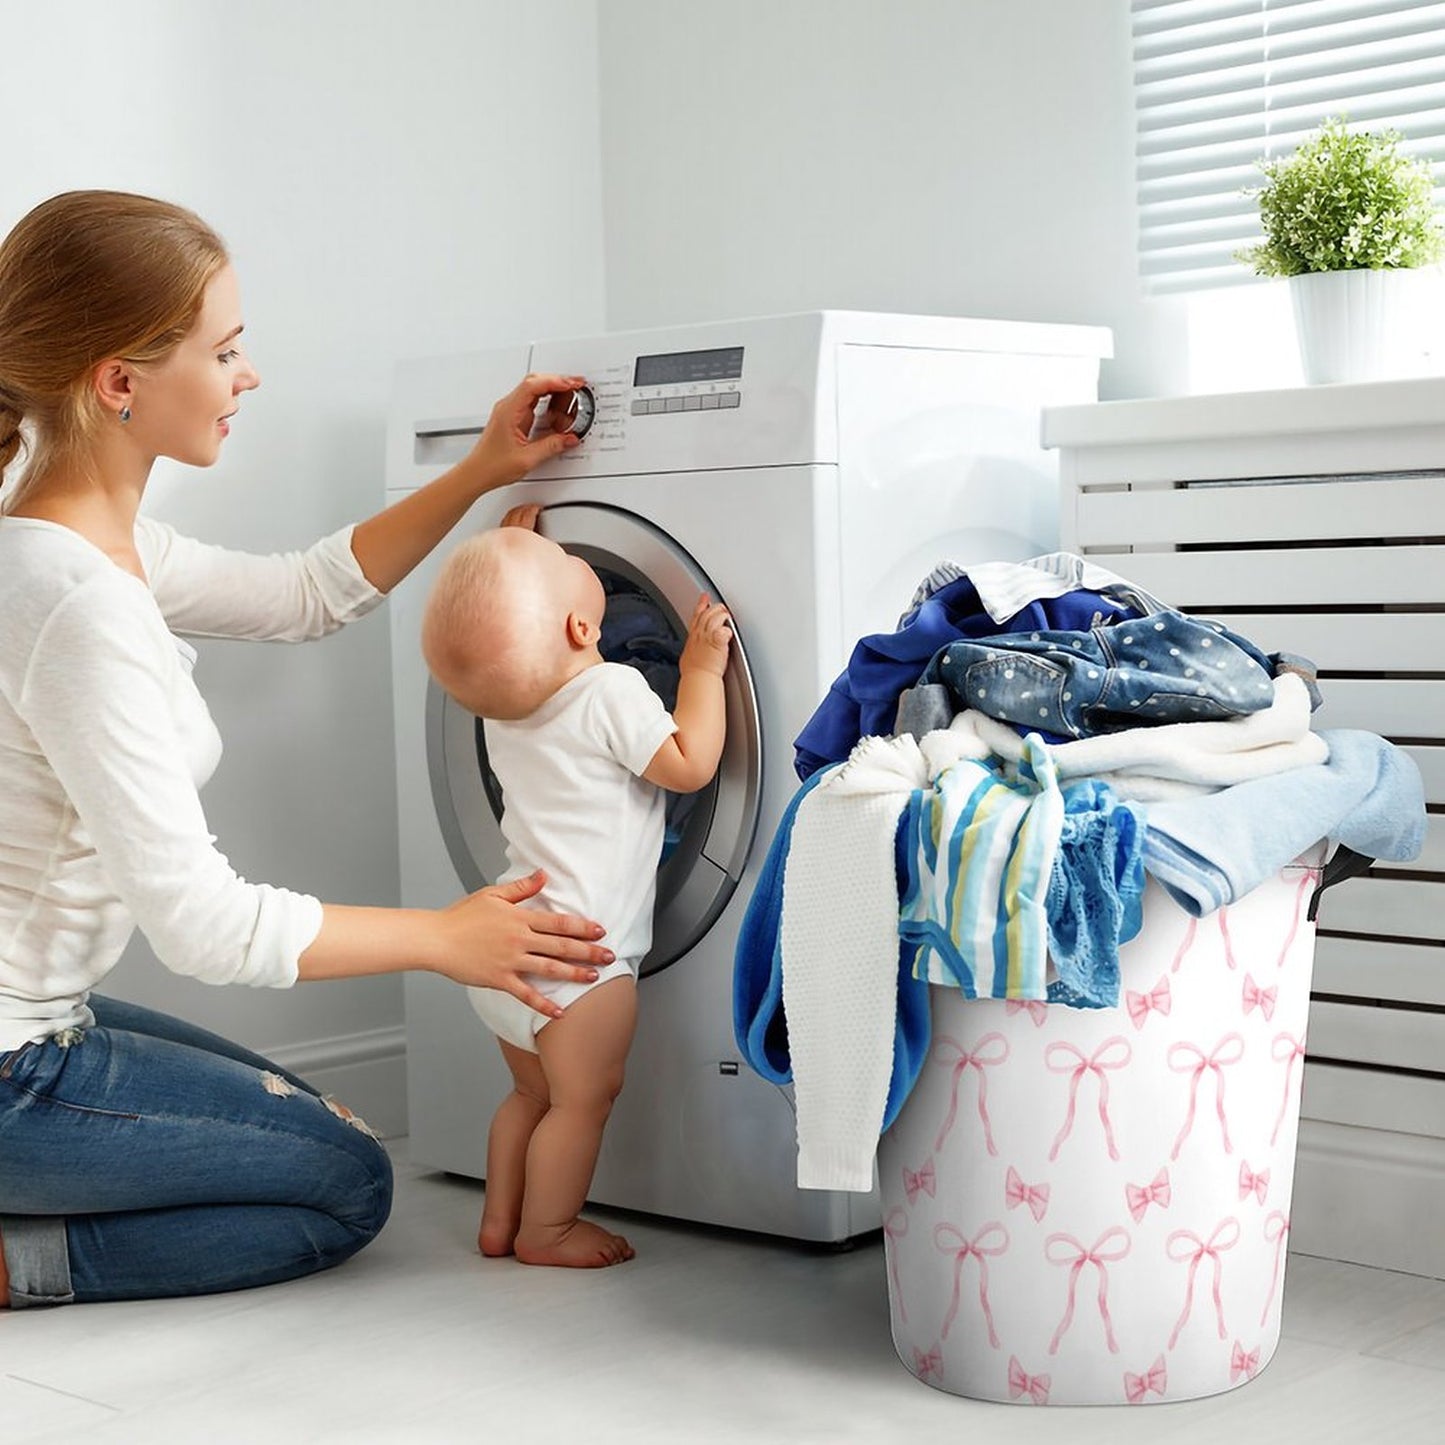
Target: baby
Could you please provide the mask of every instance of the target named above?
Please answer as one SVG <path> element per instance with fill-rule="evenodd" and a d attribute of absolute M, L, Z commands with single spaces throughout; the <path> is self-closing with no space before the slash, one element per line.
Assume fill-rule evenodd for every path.
<path fill-rule="evenodd" d="M 681 655 L 676 705 L 672 716 L 636 669 L 604 661 L 598 649 L 605 593 L 590 565 L 531 529 L 538 509 L 523 508 L 455 550 L 442 568 L 428 602 L 421 635 L 426 663 L 441 688 L 484 721 L 487 754 L 503 793 L 502 826 L 509 866 L 500 883 L 544 869 L 547 882 L 532 905 L 599 920 L 609 929 L 603 941 L 616 956 L 591 984 L 528 979 L 564 1011 L 556 1019 L 535 1011 L 506 991 L 469 989 L 474 1007 L 497 1036 L 514 1085 L 493 1118 L 488 1139 L 486 1194 L 478 1241 L 483 1255 L 514 1255 L 529 1264 L 593 1267 L 624 1262 L 635 1253 L 626 1240 L 578 1217 L 590 1185 L 605 1123 L 618 1093 L 636 1022 L 636 972 L 650 945 L 657 870 L 663 841 L 664 789 L 688 793 L 703 787 L 716 771 L 726 733 L 723 680 L 731 637 L 726 608 L 699 597 Z"/>

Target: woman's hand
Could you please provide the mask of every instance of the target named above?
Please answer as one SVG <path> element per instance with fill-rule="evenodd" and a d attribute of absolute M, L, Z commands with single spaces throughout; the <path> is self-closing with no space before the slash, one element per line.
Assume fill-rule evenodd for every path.
<path fill-rule="evenodd" d="M 579 445 L 580 439 L 568 431 L 553 431 L 532 440 L 535 408 L 542 397 L 572 390 L 585 384 L 584 377 L 528 374 L 515 389 L 495 404 L 482 434 L 463 464 L 478 480 L 478 494 L 515 482 L 541 463 Z"/>
<path fill-rule="evenodd" d="M 443 931 L 437 971 L 464 985 L 502 989 L 548 1017 L 560 1017 L 563 1010 L 541 995 L 523 976 L 529 974 L 582 982 L 592 982 L 597 972 L 588 965 L 613 962 L 613 953 L 595 942 L 605 931 L 600 925 L 571 915 L 549 913 L 516 906 L 537 893 L 546 881 L 540 870 L 525 878 L 481 889 L 440 911 L 438 919 Z"/>

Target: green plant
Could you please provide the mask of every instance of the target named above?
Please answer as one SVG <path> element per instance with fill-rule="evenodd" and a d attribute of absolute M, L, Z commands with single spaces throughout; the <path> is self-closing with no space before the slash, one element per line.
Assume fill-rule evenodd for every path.
<path fill-rule="evenodd" d="M 1433 184 L 1428 167 L 1398 153 L 1398 132 L 1348 132 L 1342 118 L 1331 118 L 1289 156 L 1258 163 L 1268 183 L 1250 194 L 1258 197 L 1265 241 L 1235 255 L 1264 276 L 1290 276 L 1308 272 L 1418 267 L 1438 260 L 1445 246 L 1433 203 Z"/>

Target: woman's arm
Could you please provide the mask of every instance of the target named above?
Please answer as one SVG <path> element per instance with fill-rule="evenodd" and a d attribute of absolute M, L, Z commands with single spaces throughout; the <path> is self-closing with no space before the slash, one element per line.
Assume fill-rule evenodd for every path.
<path fill-rule="evenodd" d="M 462 984 L 506 990 L 539 1012 L 558 1018 L 563 1011 L 521 978 L 524 973 L 586 982 L 596 978 L 595 965 L 613 961 L 612 952 L 594 942 L 605 931 L 600 925 L 569 915 L 547 913 L 515 906 L 541 889 L 546 876 L 539 871 L 526 878 L 480 890 L 441 910 L 324 905 L 321 931 L 299 957 L 298 976 L 301 981 L 352 977 L 419 969 L 437 972 Z"/>
<path fill-rule="evenodd" d="M 440 542 L 481 495 L 519 479 L 542 462 L 578 445 L 580 439 L 565 431 L 530 440 L 535 405 L 544 396 L 583 385 L 583 378 L 532 374 L 493 407 L 486 428 L 467 457 L 427 485 L 354 528 L 351 547 L 365 577 L 382 593 L 390 591 Z"/>

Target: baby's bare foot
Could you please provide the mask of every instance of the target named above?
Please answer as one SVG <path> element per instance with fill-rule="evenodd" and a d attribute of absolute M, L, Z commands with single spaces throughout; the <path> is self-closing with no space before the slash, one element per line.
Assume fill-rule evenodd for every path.
<path fill-rule="evenodd" d="M 510 1256 L 514 1251 L 514 1243 L 518 1228 L 517 1221 L 503 1217 L 491 1217 L 484 1208 L 479 1227 L 478 1248 L 482 1255 L 490 1257 Z"/>
<path fill-rule="evenodd" d="M 634 1257 L 635 1251 L 624 1237 L 606 1231 L 594 1224 L 579 1219 L 559 1228 L 523 1229 L 516 1234 L 514 1246 L 517 1259 L 525 1264 L 581 1268 L 598 1268 L 626 1262 Z"/>

